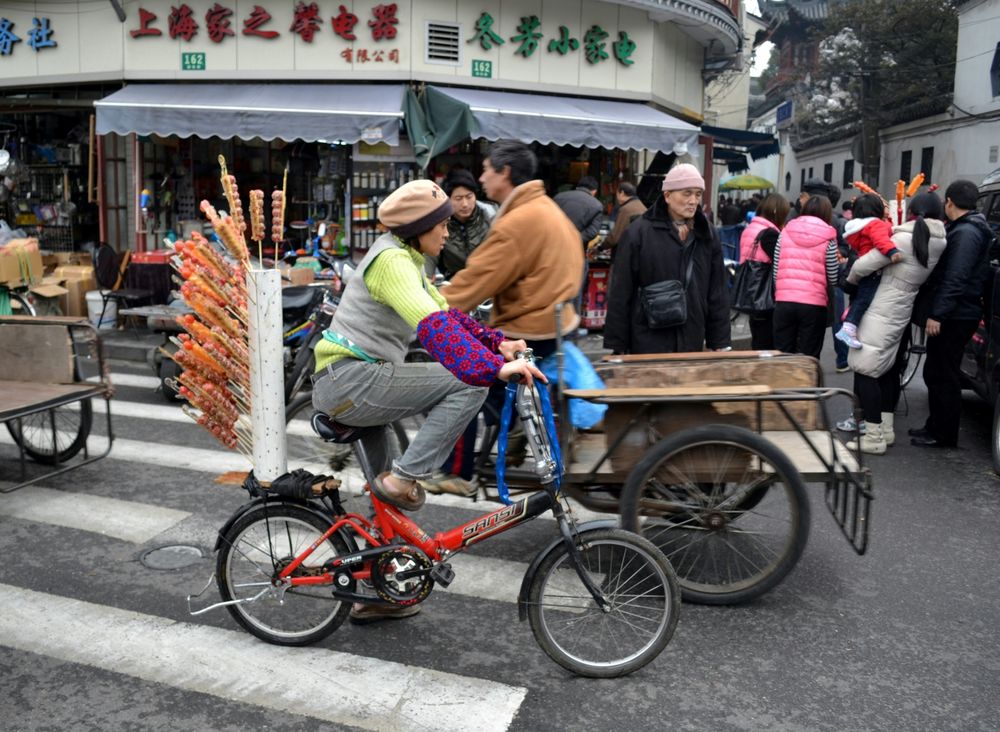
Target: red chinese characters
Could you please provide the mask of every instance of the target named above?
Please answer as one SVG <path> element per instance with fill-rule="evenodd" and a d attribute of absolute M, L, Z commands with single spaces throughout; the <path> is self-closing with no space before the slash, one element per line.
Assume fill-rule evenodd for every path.
<path fill-rule="evenodd" d="M 215 43 L 219 43 L 227 36 L 235 36 L 234 32 L 231 28 L 229 19 L 232 14 L 232 10 L 215 3 L 213 7 L 206 12 L 205 21 L 208 34 L 211 41 Z"/>
<path fill-rule="evenodd" d="M 270 21 L 272 17 L 268 11 L 259 5 L 255 5 L 249 17 L 243 21 L 244 27 L 242 33 L 249 36 L 255 36 L 267 39 L 272 39 L 279 36 L 279 32 L 271 30 L 268 31 L 260 30 L 261 26 Z"/>
<path fill-rule="evenodd" d="M 299 34 L 303 41 L 311 43 L 315 35 L 321 28 L 317 3 L 312 3 L 298 2 L 295 8 L 293 24 L 290 28 L 291 32 Z"/>
<path fill-rule="evenodd" d="M 352 32 L 358 21 L 358 17 L 352 13 L 348 12 L 344 5 L 339 5 L 339 14 L 331 19 L 332 27 L 335 34 L 347 40 L 356 40 L 356 35 Z"/>
<path fill-rule="evenodd" d="M 160 29 L 149 27 L 157 19 L 157 15 L 140 7 L 139 12 L 140 27 L 130 31 L 131 38 L 136 38 L 152 36 L 159 36 L 163 34 Z"/>
<path fill-rule="evenodd" d="M 375 19 L 367 22 L 372 29 L 373 40 L 378 41 L 384 39 L 395 39 L 397 31 L 395 25 L 399 22 L 396 17 L 397 5 L 394 3 L 386 5 L 377 5 L 372 10 Z"/>
<path fill-rule="evenodd" d="M 168 18 L 168 30 L 169 36 L 173 39 L 180 38 L 186 41 L 190 41 L 193 36 L 197 34 L 198 25 L 193 16 L 191 8 L 187 4 L 183 4 L 176 8 L 171 5 L 171 12 Z"/>

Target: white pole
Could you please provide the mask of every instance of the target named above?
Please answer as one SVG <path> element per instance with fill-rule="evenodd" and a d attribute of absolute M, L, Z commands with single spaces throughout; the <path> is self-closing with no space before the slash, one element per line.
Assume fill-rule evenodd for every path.
<path fill-rule="evenodd" d="M 249 270 L 247 279 L 249 326 L 249 340 L 253 466 L 256 477 L 261 481 L 270 482 L 287 472 L 285 430 L 281 288 L 280 271 L 272 269 L 264 270 Z"/>

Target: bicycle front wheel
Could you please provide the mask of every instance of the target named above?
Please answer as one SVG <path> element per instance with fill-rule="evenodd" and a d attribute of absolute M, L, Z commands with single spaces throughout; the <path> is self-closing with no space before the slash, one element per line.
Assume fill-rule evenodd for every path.
<path fill-rule="evenodd" d="M 577 540 L 583 567 L 611 606 L 607 613 L 599 607 L 582 581 L 565 544 L 561 544 L 543 560 L 528 591 L 528 616 L 534 636 L 541 647 L 555 662 L 577 675 L 600 678 L 623 676 L 643 667 L 658 655 L 671 639 L 679 617 L 680 597 L 675 574 L 669 562 L 653 544 L 639 536 L 620 529 L 601 529 L 582 533 Z"/>
<path fill-rule="evenodd" d="M 238 603 L 225 606 L 234 619 L 251 634 L 269 643 L 287 646 L 302 646 L 314 643 L 328 636 L 342 624 L 350 610 L 350 603 L 333 598 L 333 585 L 303 585 L 291 587 L 282 593 L 273 579 L 309 546 L 318 541 L 330 526 L 323 518 L 299 506 L 287 504 L 259 505 L 240 517 L 224 535 L 217 559 L 216 576 L 221 599 Z M 327 562 L 350 551 L 344 539 L 335 533 L 320 544 L 292 575 L 296 577 L 320 575 Z"/>

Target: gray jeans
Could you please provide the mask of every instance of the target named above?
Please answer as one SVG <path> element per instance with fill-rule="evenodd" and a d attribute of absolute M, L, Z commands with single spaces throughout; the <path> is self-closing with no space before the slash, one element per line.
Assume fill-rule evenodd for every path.
<path fill-rule="evenodd" d="M 328 368 L 328 375 L 315 381 L 312 398 L 314 408 L 329 415 L 336 421 L 349 426 L 364 427 L 386 425 L 409 416 L 428 413 L 420 429 L 403 456 L 391 461 L 391 472 L 400 478 L 413 480 L 429 478 L 444 461 L 467 425 L 480 409 L 487 395 L 487 388 L 467 385 L 438 363 L 368 363 L 351 358 L 351 363 L 336 363 Z M 373 437 L 363 440 L 375 473 L 388 470 L 392 453 L 385 429 Z"/>

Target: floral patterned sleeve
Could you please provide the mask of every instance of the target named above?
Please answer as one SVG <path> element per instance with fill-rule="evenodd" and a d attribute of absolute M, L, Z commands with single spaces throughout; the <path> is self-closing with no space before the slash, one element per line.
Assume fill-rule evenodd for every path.
<path fill-rule="evenodd" d="M 495 353 L 498 352 L 499 345 L 506 339 L 502 331 L 492 328 L 481 323 L 458 309 L 452 308 L 447 312 L 453 317 L 457 319 L 464 328 L 467 331 L 481 343 Z"/>
<path fill-rule="evenodd" d="M 461 321 L 453 315 L 452 311 L 440 311 L 429 314 L 421 320 L 417 327 L 417 338 L 430 355 L 463 382 L 475 386 L 490 386 L 495 380 L 500 369 L 504 364 L 504 358 L 493 353 L 471 333 L 466 329 Z"/>

